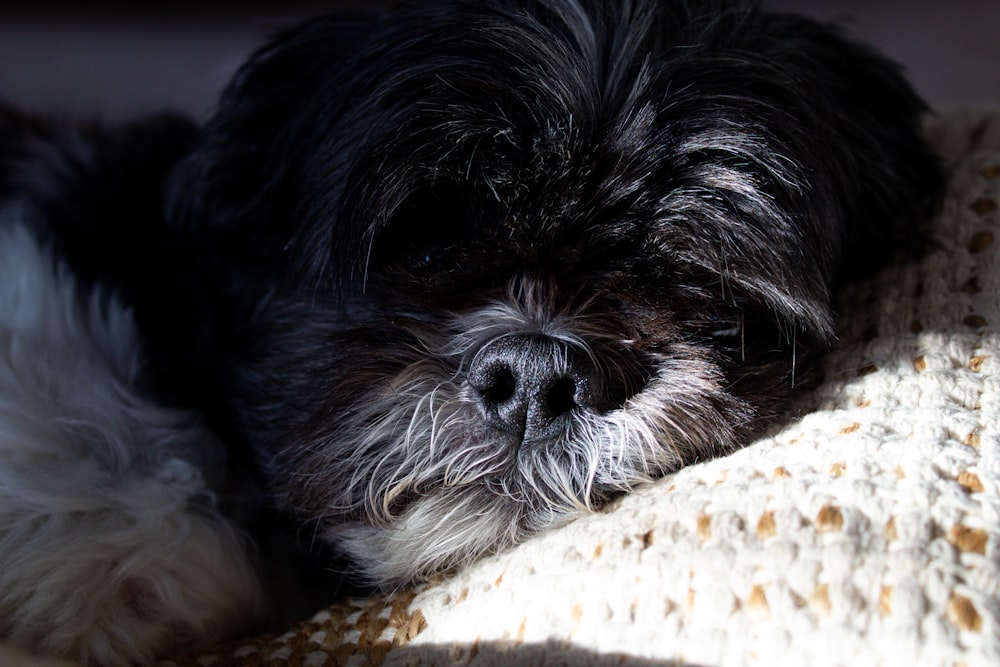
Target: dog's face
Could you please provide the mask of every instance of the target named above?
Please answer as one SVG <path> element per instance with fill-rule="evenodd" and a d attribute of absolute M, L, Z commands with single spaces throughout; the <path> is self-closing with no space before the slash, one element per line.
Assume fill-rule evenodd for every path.
<path fill-rule="evenodd" d="M 280 38 L 244 68 L 177 183 L 175 219 L 196 237 L 217 280 L 216 320 L 235 424 L 263 457 L 280 505 L 318 524 L 319 533 L 354 556 L 367 575 L 381 581 L 410 580 L 501 547 L 680 466 L 729 451 L 780 412 L 832 335 L 830 293 L 845 264 L 867 264 L 876 247 L 898 243 L 934 194 L 936 169 L 916 129 L 921 105 L 889 65 L 811 22 L 732 8 L 652 2 L 594 4 L 553 2 L 420 3 L 380 19 L 320 19 Z"/>

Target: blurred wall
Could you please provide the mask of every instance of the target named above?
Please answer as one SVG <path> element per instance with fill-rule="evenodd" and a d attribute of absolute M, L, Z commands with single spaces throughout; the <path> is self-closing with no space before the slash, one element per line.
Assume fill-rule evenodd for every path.
<path fill-rule="evenodd" d="M 301 17 L 333 5 L 366 8 L 387 4 L 387 0 L 345 0 L 325 3 L 301 1 L 290 3 L 223 3 L 206 10 L 204 4 L 176 2 L 167 7 L 135 3 L 105 4 L 83 11 L 79 5 L 17 4 L 0 6 L 0 98 L 37 110 L 64 111 L 114 118 L 171 107 L 205 118 L 221 88 L 241 61 L 269 34 Z M 854 34 L 902 62 L 918 89 L 937 107 L 946 108 L 988 102 L 1000 105 L 1000 3 L 996 0 L 965 0 L 958 2 L 928 0 L 765 0 L 765 5 L 840 21 Z"/>

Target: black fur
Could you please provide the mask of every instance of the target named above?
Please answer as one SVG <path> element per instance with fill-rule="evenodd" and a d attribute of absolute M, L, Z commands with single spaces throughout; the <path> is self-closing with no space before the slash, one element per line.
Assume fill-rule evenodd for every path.
<path fill-rule="evenodd" d="M 648 479 L 741 445 L 785 410 L 834 336 L 834 289 L 915 246 L 941 192 L 941 172 L 919 129 L 925 108 L 893 64 L 826 25 L 726 1 L 461 0 L 410 3 L 384 15 L 332 16 L 313 20 L 274 39 L 242 68 L 199 137 L 177 120 L 159 121 L 169 139 L 144 144 L 142 125 L 126 131 L 128 152 L 102 139 L 89 174 L 67 184 L 48 153 L 65 140 L 45 133 L 42 151 L 0 126 L 5 153 L 29 154 L 46 164 L 59 187 L 33 182 L 31 194 L 52 210 L 82 272 L 115 285 L 131 299 L 149 343 L 157 385 L 167 400 L 199 408 L 235 447 L 249 450 L 275 504 L 360 561 L 360 569 L 378 581 L 409 580 L 504 546 Z M 565 398 L 569 406 L 543 439 L 500 431 L 482 394 L 497 391 L 492 369 L 476 384 L 466 376 L 478 352 L 494 340 L 511 336 L 556 342 L 529 348 L 571 350 L 589 358 L 587 370 L 568 372 L 601 388 Z M 660 442 L 606 442 L 595 435 L 617 418 L 654 433 Z M 155 157 L 141 174 L 144 189 L 119 188 L 101 165 L 110 160 L 125 174 L 147 154 Z M 503 348 L 512 368 L 538 353 Z M 110 219 L 85 207 L 112 198 Z"/>

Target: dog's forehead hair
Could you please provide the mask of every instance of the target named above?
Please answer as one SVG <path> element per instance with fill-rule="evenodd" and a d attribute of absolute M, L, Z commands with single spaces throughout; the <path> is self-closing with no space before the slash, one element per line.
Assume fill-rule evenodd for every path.
<path fill-rule="evenodd" d="M 465 171 L 443 168 L 441 164 L 419 165 L 435 176 L 414 184 L 406 194 L 391 193 L 398 201 L 387 207 L 378 223 L 360 231 L 367 235 L 368 254 L 376 263 L 368 268 L 376 270 L 379 252 L 387 247 L 394 253 L 405 252 L 416 262 L 426 261 L 446 249 L 456 258 L 467 250 L 474 254 L 464 265 L 475 264 L 475 258 L 483 258 L 485 265 L 523 267 L 529 262 L 544 268 L 570 269 L 579 258 L 610 249 L 610 244 L 628 244 L 630 255 L 639 252 L 644 243 L 649 212 L 640 210 L 633 198 L 610 187 L 597 176 L 600 165 L 594 164 L 591 150 L 581 142 L 555 136 L 547 129 L 547 146 L 505 162 L 498 153 L 479 158 L 470 153 Z"/>
<path fill-rule="evenodd" d="M 568 110 L 565 119 L 518 125 L 470 127 L 443 152 L 438 140 L 407 155 L 408 159 L 384 163 L 406 175 L 366 172 L 363 177 L 374 191 L 384 190 L 375 215 L 364 213 L 363 220 L 378 220 L 365 231 L 371 236 L 400 231 L 400 225 L 408 226 L 407 232 L 430 230 L 454 244 L 473 241 L 496 243 L 509 242 L 536 250 L 555 247 L 564 250 L 614 240 L 638 244 L 656 216 L 655 201 L 649 199 L 645 181 L 661 168 L 662 157 L 652 142 L 640 147 L 642 128 L 631 128 L 634 145 L 617 151 L 606 127 L 583 128 Z M 447 135 L 448 128 L 435 124 L 432 112 L 428 118 L 414 124 L 430 135 Z M 373 147 L 373 153 L 384 154 L 384 147 Z"/>
<path fill-rule="evenodd" d="M 650 214 L 635 207 L 628 201 L 609 201 L 572 178 L 566 182 L 556 179 L 529 183 L 523 178 L 517 191 L 506 191 L 496 186 L 488 192 L 465 191 L 452 185 L 437 184 L 407 200 L 372 237 L 374 247 L 398 244 L 417 261 L 429 261 L 433 255 L 447 253 L 465 266 L 502 267 L 519 271 L 529 269 L 570 271 L 582 259 L 618 254 L 639 255 L 648 244 Z"/>
<path fill-rule="evenodd" d="M 364 54 L 371 69 L 364 76 L 382 78 L 373 95 L 362 95 L 344 117 L 362 118 L 367 141 L 356 147 L 352 172 L 358 180 L 345 187 L 345 210 L 359 212 L 369 237 L 384 227 L 392 212 L 417 189 L 429 187 L 452 191 L 457 182 L 478 188 L 475 198 L 486 206 L 491 198 L 506 213 L 500 217 L 472 216 L 479 226 L 491 219 L 522 236 L 590 224 L 611 207 L 628 208 L 624 200 L 638 191 L 666 152 L 658 149 L 655 106 L 642 92 L 656 83 L 650 64 L 653 46 L 646 38 L 656 3 L 640 3 L 634 11 L 623 7 L 611 25 L 600 24 L 605 10 L 585 10 L 586 3 L 550 3 L 532 13 L 499 3 L 478 7 L 466 25 L 453 15 L 444 27 L 436 24 L 442 17 L 431 14 L 423 27 L 408 24 L 405 41 L 389 29 L 378 49 Z M 373 194 L 368 202 L 358 200 L 352 193 Z"/>

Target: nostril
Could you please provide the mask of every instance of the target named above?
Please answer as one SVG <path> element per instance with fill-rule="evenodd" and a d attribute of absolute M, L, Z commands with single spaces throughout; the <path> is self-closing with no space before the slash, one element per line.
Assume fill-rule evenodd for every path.
<path fill-rule="evenodd" d="M 557 380 L 549 389 L 545 398 L 546 404 L 551 415 L 555 417 L 568 412 L 577 407 L 577 385 L 573 378 L 569 377 L 564 377 Z"/>
<path fill-rule="evenodd" d="M 516 378 L 512 370 L 507 367 L 498 367 L 490 374 L 487 382 L 479 390 L 484 399 L 495 405 L 501 404 L 509 400 L 515 395 L 516 389 Z"/>

